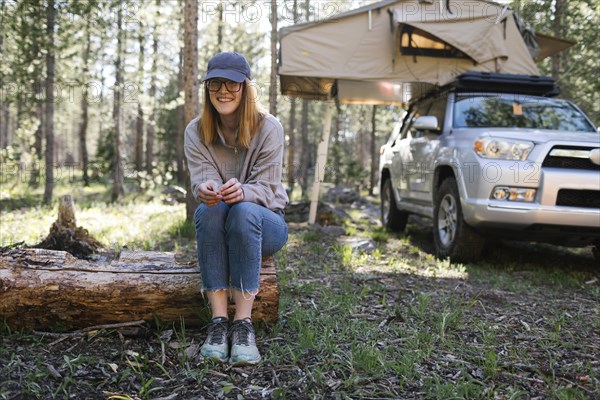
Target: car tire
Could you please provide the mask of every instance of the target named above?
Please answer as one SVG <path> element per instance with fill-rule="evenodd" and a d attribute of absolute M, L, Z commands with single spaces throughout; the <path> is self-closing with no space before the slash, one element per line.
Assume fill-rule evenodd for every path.
<path fill-rule="evenodd" d="M 458 188 L 454 178 L 446 178 L 441 184 L 436 192 L 433 216 L 434 238 L 434 243 L 437 257 L 441 259 L 449 258 L 455 262 L 468 262 L 477 260 L 481 255 L 485 242 L 484 238 L 479 235 L 464 221 Z"/>
<path fill-rule="evenodd" d="M 407 224 L 409 213 L 399 210 L 397 207 L 393 191 L 391 179 L 388 178 L 384 181 L 380 196 L 381 196 L 381 219 L 383 227 L 389 230 L 399 232 L 404 231 Z"/>

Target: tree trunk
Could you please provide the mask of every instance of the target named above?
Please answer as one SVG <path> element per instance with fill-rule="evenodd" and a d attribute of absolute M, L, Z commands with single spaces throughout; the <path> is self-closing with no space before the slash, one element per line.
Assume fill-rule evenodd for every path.
<path fill-rule="evenodd" d="M 41 175 L 41 162 L 42 164 L 44 150 L 43 145 L 45 133 L 45 111 L 43 101 L 41 98 L 42 90 L 45 90 L 45 84 L 37 83 L 33 83 L 32 93 L 35 93 L 36 101 L 35 99 L 36 107 L 35 114 L 39 123 L 34 135 L 34 140 L 32 160 L 30 168 L 30 175 L 28 185 L 33 188 L 38 187 Z"/>
<path fill-rule="evenodd" d="M 198 22 L 198 4 L 197 0 L 185 0 L 184 17 L 185 15 L 184 30 L 184 76 L 185 98 L 184 109 L 185 125 L 198 115 L 199 111 L 198 62 L 198 49 L 197 45 L 198 39 L 198 32 L 197 28 Z M 191 184 L 189 174 L 189 170 L 186 165 L 187 174 L 186 179 L 187 196 L 186 197 L 186 217 L 188 221 L 193 221 L 196 202 L 191 190 Z"/>
<path fill-rule="evenodd" d="M 176 163 L 176 168 L 177 182 L 184 185 L 186 172 L 184 164 L 185 160 L 184 147 L 184 131 L 186 126 L 184 119 L 184 106 L 178 105 L 176 111 L 177 114 L 176 151 L 177 158 Z M 183 66 L 184 49 L 181 48 L 179 54 L 178 77 L 178 93 L 180 94 L 184 91 Z"/>
<path fill-rule="evenodd" d="M 0 100 L 0 150 L 6 148 L 9 144 L 8 132 L 9 130 L 9 115 L 8 108 L 7 104 Z"/>
<path fill-rule="evenodd" d="M 144 167 L 144 124 L 145 124 L 143 107 L 142 106 L 141 101 L 138 101 L 137 107 L 136 122 L 135 129 L 134 152 L 134 163 L 136 171 L 140 171 L 144 170 L 143 165 Z M 140 88 L 143 86 L 139 86 Z"/>
<path fill-rule="evenodd" d="M 224 19 L 224 12 L 223 8 L 224 6 L 222 2 L 219 2 L 218 6 L 217 7 L 218 11 L 217 32 L 217 44 L 216 49 L 217 53 L 221 52 L 222 50 L 223 37 Z"/>
<path fill-rule="evenodd" d="M 271 68 L 270 77 L 269 100 L 269 109 L 271 114 L 275 116 L 277 115 L 277 25 L 278 19 L 277 0 L 271 0 L 271 38 L 270 36 L 271 44 Z"/>
<path fill-rule="evenodd" d="M 373 195 L 374 188 L 376 184 L 377 177 L 378 163 L 378 158 L 376 150 L 376 126 L 377 106 L 373 104 L 372 109 L 371 126 L 370 149 L 371 158 L 370 169 L 370 177 L 369 194 Z"/>
<path fill-rule="evenodd" d="M 99 94 L 97 104 L 98 109 L 102 110 L 103 106 L 104 100 L 103 92 L 105 87 L 105 83 L 104 68 L 108 64 L 105 60 L 105 56 L 106 54 L 104 49 L 106 45 L 105 40 L 106 39 L 104 30 L 101 30 L 99 37 L 99 52 L 98 57 L 100 60 L 100 68 L 99 75 L 100 83 Z M 101 115 L 98 119 L 98 131 L 101 135 L 105 134 L 103 127 L 104 127 L 104 119 Z"/>
<path fill-rule="evenodd" d="M 558 38 L 563 37 L 564 23 L 564 19 L 566 11 L 567 4 L 567 0 L 555 0 L 555 6 L 553 26 L 554 36 Z M 562 53 L 558 53 L 551 57 L 552 61 L 552 76 L 557 82 L 560 80 L 562 71 L 561 69 Z"/>
<path fill-rule="evenodd" d="M 156 91 L 156 87 L 158 64 L 158 22 L 154 24 L 153 37 L 153 56 L 151 78 L 151 84 L 149 92 L 150 101 L 152 106 L 151 106 L 148 118 L 148 122 L 146 134 L 146 171 L 149 176 L 153 176 L 154 150 L 154 143 L 156 128 L 156 120 L 155 115 L 157 111 Z M 156 0 L 157 14 L 160 6 L 160 0 Z"/>
<path fill-rule="evenodd" d="M 293 192 L 295 184 L 296 176 L 298 169 L 295 163 L 296 133 L 295 135 L 296 127 L 296 99 L 291 97 L 289 124 L 288 135 L 289 139 L 288 146 L 287 169 L 287 177 L 289 192 Z"/>
<path fill-rule="evenodd" d="M 78 259 L 65 252 L 39 249 L 11 250 L 0 254 L 0 317 L 11 329 L 28 328 L 46 328 L 60 325 L 66 328 L 79 328 L 103 324 L 120 323 L 138 320 L 154 321 L 156 317 L 163 323 L 179 322 L 182 318 L 187 326 L 200 326 L 208 321 L 200 316 L 209 314 L 207 302 L 201 291 L 200 269 L 197 265 L 177 264 L 173 253 L 141 251 L 123 251 L 118 259 L 111 261 L 89 261 Z M 264 258 L 260 278 L 260 290 L 254 303 L 253 314 L 254 319 L 275 323 L 278 318 L 279 293 L 274 258 Z M 230 313 L 233 318 L 233 308 L 230 304 Z"/>
<path fill-rule="evenodd" d="M 184 147 L 184 135 L 186 124 L 183 105 L 178 105 L 175 110 L 176 114 L 176 171 L 176 180 L 178 184 L 185 187 L 186 177 L 186 169 Z M 178 101 L 185 89 L 184 82 L 184 48 L 182 45 L 179 49 L 178 71 L 177 80 L 178 94 L 177 99 Z M 179 44 L 184 42 L 184 0 L 177 0 L 178 15 L 178 37 L 180 40 Z"/>
<path fill-rule="evenodd" d="M 89 108 L 87 86 L 84 84 L 83 89 L 81 104 L 82 113 L 81 122 L 79 130 L 79 139 L 80 159 L 82 163 L 82 171 L 84 186 L 89 186 L 89 177 L 88 173 L 89 163 L 89 158 L 87 148 L 87 132 L 89 120 L 88 112 Z M 91 42 L 89 20 L 88 21 L 86 27 L 86 45 L 83 56 L 84 67 L 83 68 L 83 74 L 85 79 L 89 79 L 89 63 Z"/>
<path fill-rule="evenodd" d="M 43 199 L 43 203 L 47 205 L 51 204 L 53 191 L 54 177 L 54 89 L 55 59 L 54 39 L 55 19 L 56 12 L 54 0 L 49 0 L 47 7 L 47 44 L 46 67 L 47 71 L 46 84 L 46 107 L 45 113 L 46 133 L 45 172 L 46 170 L 45 181 L 45 186 Z"/>
<path fill-rule="evenodd" d="M 341 158 L 342 152 L 340 146 L 340 136 L 341 120 L 342 116 L 341 105 L 338 97 L 335 99 L 336 113 L 336 117 L 334 130 L 333 135 L 334 144 L 333 149 L 333 160 L 334 176 L 334 182 L 335 186 L 340 185 L 342 176 L 341 165 Z"/>
<path fill-rule="evenodd" d="M 3 94 L 0 98 L 0 150 L 6 148 L 8 140 L 7 135 L 7 128 L 8 122 L 6 116 L 6 111 L 7 107 L 3 100 L 5 96 Z M 4 1 L 0 0 L 0 21 L 4 26 L 5 3 Z M 4 59 L 3 52 L 3 48 L 4 30 L 0 28 L 0 59 Z M 2 69 L 0 69 L 0 85 L 4 85 L 4 75 Z"/>
<path fill-rule="evenodd" d="M 301 121 L 301 158 L 300 163 L 302 198 L 304 199 L 308 197 L 308 193 L 307 192 L 309 179 L 308 172 L 310 161 L 310 151 L 309 146 L 310 146 L 308 134 L 308 123 L 309 105 L 309 101 L 305 99 L 302 100 Z"/>
<path fill-rule="evenodd" d="M 307 199 L 308 195 L 307 191 L 309 178 L 308 174 L 308 170 L 310 162 L 310 154 L 308 132 L 308 124 L 309 102 L 306 98 L 302 100 L 301 121 L 301 143 L 300 166 L 300 178 L 302 199 Z M 306 16 L 305 14 L 306 21 L 310 21 L 310 0 L 305 0 L 305 8 Z"/>
<path fill-rule="evenodd" d="M 30 178 L 28 184 L 31 187 L 37 187 L 40 182 L 41 172 L 42 169 L 41 164 L 43 159 L 44 151 L 45 124 L 44 123 L 44 102 L 42 94 L 45 90 L 46 82 L 42 82 L 40 77 L 43 75 L 41 65 L 34 65 L 31 75 L 32 83 L 31 90 L 32 98 L 27 100 L 35 104 L 35 115 L 38 120 L 38 126 L 34 134 L 33 152 L 31 165 L 29 169 L 30 173 Z M 40 55 L 42 54 L 40 47 L 40 38 L 32 34 L 31 41 L 31 54 Z"/>
<path fill-rule="evenodd" d="M 121 114 L 122 98 L 122 68 L 121 61 L 124 36 L 124 32 L 122 28 L 122 6 L 118 3 L 117 20 L 117 43 L 115 67 L 115 84 L 113 109 L 114 127 L 114 137 L 113 184 L 111 197 L 113 202 L 117 201 L 124 193 L 124 189 L 123 182 L 124 178 L 121 152 L 122 148 L 121 138 L 122 132 L 122 118 Z"/>
<path fill-rule="evenodd" d="M 136 133 L 134 143 L 134 162 L 136 171 L 142 171 L 143 167 L 143 157 L 144 125 L 144 114 L 141 99 L 138 99 L 136 121 Z M 138 93 L 142 93 L 144 85 L 144 65 L 145 61 L 144 42 L 144 28 L 143 24 L 140 24 L 140 31 L 138 39 L 139 41 L 139 72 L 140 76 L 139 78 Z"/>
<path fill-rule="evenodd" d="M 298 169 L 295 161 L 296 141 L 296 109 L 297 103 L 296 98 L 290 96 L 290 111 L 288 137 L 289 137 L 288 148 L 287 171 L 287 178 L 290 195 L 293 192 L 296 180 Z M 293 0 L 293 17 L 294 23 L 298 23 L 298 0 Z"/>
<path fill-rule="evenodd" d="M 18 139 L 15 134 L 20 128 L 21 127 L 24 109 L 24 102 L 22 94 L 18 94 L 17 97 L 16 102 L 17 102 L 16 106 L 15 125 L 14 129 L 10 134 L 10 139 L 9 144 L 12 140 L 13 142 L 18 140 Z"/>

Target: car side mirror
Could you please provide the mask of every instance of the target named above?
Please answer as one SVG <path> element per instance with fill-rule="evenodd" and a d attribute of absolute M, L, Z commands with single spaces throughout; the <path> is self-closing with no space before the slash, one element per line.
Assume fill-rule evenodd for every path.
<path fill-rule="evenodd" d="M 419 116 L 421 117 L 417 117 L 413 124 L 413 128 L 419 130 L 439 131 L 438 130 L 438 124 L 437 117 L 433 116 Z"/>

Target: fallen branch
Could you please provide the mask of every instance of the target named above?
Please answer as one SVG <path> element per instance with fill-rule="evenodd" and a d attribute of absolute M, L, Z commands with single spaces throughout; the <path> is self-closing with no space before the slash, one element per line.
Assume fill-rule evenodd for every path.
<path fill-rule="evenodd" d="M 594 393 L 594 391 L 590 390 L 579 384 L 566 378 L 561 376 L 559 378 L 568 383 L 566 384 L 574 386 L 590 394 Z"/>
<path fill-rule="evenodd" d="M 142 325 L 146 322 L 143 320 L 136 320 L 138 321 L 124 322 L 125 323 L 106 324 L 89 327 L 81 329 L 75 332 L 87 333 L 85 332 L 88 332 L 103 329 L 111 329 L 127 327 L 138 326 Z"/>

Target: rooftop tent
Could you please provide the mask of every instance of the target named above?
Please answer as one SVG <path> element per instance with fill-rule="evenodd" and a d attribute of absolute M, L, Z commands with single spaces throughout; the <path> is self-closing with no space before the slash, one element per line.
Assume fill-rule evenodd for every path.
<path fill-rule="evenodd" d="M 403 104 L 411 97 L 437 85 L 447 84 L 463 72 L 474 71 L 538 75 L 538 70 L 510 9 L 498 4 L 480 0 L 386 0 L 335 16 L 329 19 L 282 28 L 279 71 L 283 95 L 320 99 L 338 98 L 341 102 L 369 104 Z M 544 35 L 536 58 L 553 54 L 570 44 Z"/>
<path fill-rule="evenodd" d="M 324 20 L 294 25 L 280 29 L 280 43 L 279 72 L 282 93 L 289 96 L 320 100 L 329 100 L 335 98 L 344 103 L 405 105 L 411 98 L 418 97 L 439 85 L 447 84 L 463 72 L 472 71 L 535 75 L 539 74 L 534 59 L 554 54 L 570 44 L 545 35 L 538 42 L 534 33 L 518 25 L 512 11 L 505 6 L 481 0 L 385 0 Z M 333 105 L 328 101 L 324 122 L 322 139 L 317 150 L 317 166 L 312 190 L 309 223 L 315 223 L 320 183 L 324 178 Z"/>

